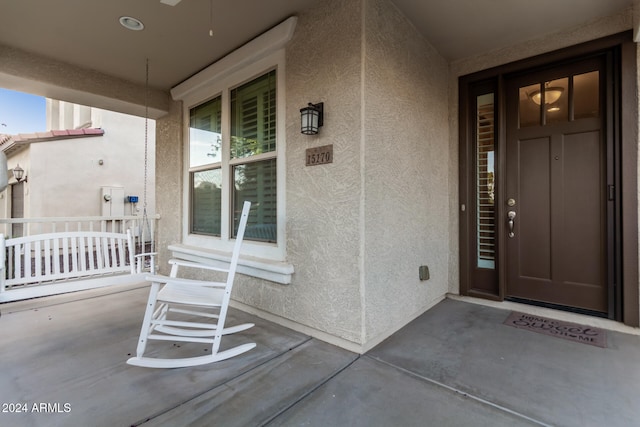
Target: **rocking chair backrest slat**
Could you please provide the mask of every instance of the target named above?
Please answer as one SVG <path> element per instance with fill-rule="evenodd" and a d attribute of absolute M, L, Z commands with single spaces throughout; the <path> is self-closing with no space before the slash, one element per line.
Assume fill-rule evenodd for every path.
<path fill-rule="evenodd" d="M 240 251 L 242 244 L 245 232 L 250 209 L 252 203 L 246 200 L 243 205 L 243 209 L 241 213 L 238 230 L 234 246 L 229 270 L 229 274 L 227 278 L 227 288 L 231 284 L 233 284 L 235 273 L 239 259 Z"/>
<path fill-rule="evenodd" d="M 220 345 L 225 322 L 236 270 L 238 262 L 243 239 L 251 205 L 251 202 L 245 200 L 240 219 L 230 265 L 223 300 L 220 309 L 217 328 L 214 337 L 214 341 L 212 347 L 212 351 L 214 354 L 218 352 Z"/>

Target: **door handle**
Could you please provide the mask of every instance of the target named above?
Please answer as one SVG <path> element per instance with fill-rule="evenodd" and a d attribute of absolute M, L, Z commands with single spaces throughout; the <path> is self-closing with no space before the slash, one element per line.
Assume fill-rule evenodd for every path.
<path fill-rule="evenodd" d="M 507 213 L 509 233 L 508 234 L 509 237 L 512 238 L 515 236 L 514 230 L 514 226 L 515 224 L 514 220 L 516 216 L 516 212 L 514 211 L 510 211 Z"/>

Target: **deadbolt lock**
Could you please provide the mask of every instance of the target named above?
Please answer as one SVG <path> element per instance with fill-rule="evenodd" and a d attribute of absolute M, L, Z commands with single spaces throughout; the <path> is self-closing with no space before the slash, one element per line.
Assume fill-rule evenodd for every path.
<path fill-rule="evenodd" d="M 512 207 L 516 205 L 516 203 L 515 199 L 511 198 L 509 200 L 508 198 L 507 205 L 510 207 Z"/>

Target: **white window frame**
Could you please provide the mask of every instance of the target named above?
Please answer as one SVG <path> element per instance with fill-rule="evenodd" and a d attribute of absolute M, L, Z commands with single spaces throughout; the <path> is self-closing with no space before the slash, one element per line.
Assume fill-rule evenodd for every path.
<path fill-rule="evenodd" d="M 175 256 L 183 255 L 187 258 L 201 257 L 211 259 L 214 263 L 225 262 L 230 255 L 234 242 L 230 235 L 231 191 L 229 181 L 222 189 L 222 225 L 220 237 L 194 234 L 190 233 L 190 211 L 191 207 L 189 153 L 189 117 L 191 108 L 218 96 L 222 96 L 222 161 L 223 179 L 231 180 L 230 157 L 230 91 L 272 70 L 276 69 L 276 156 L 277 178 L 277 243 L 258 242 L 245 239 L 242 249 L 245 262 L 241 259 L 238 271 L 281 283 L 289 283 L 294 268 L 286 262 L 286 238 L 285 233 L 286 209 L 286 137 L 285 51 L 284 46 L 292 37 L 297 18 L 293 17 L 230 54 L 171 90 L 173 99 L 183 101 L 183 141 L 184 157 L 183 172 L 183 245 L 173 245 L 169 248 Z"/>

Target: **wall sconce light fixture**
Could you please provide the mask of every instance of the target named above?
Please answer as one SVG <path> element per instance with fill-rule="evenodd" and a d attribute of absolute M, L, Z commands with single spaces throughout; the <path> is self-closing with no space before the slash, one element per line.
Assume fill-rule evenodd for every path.
<path fill-rule="evenodd" d="M 24 169 L 19 166 L 19 164 L 16 164 L 18 165 L 14 168 L 13 169 L 13 174 L 15 179 L 19 182 L 20 182 L 23 180 L 24 176 Z"/>
<path fill-rule="evenodd" d="M 301 133 L 307 135 L 314 135 L 318 133 L 319 127 L 323 126 L 323 102 L 316 104 L 309 103 L 307 107 L 300 109 L 301 117 Z"/>

